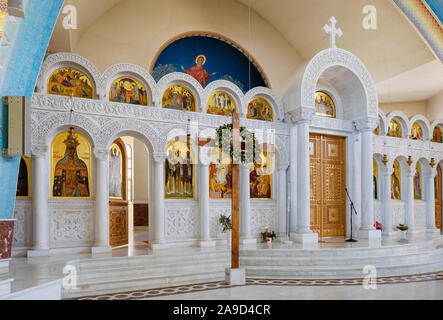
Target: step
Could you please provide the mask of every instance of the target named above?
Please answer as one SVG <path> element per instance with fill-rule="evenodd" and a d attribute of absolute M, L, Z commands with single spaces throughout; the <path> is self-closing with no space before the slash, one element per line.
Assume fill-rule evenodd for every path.
<path fill-rule="evenodd" d="M 225 271 L 218 268 L 215 270 L 208 268 L 205 272 L 191 273 L 167 274 L 146 277 L 135 276 L 129 277 L 117 277 L 110 279 L 104 279 L 100 281 L 89 281 L 86 283 L 79 283 L 77 289 L 64 290 L 63 297 L 68 298 L 82 297 L 94 295 L 99 295 L 109 293 L 134 291 L 143 289 L 156 288 L 168 286 L 175 286 L 186 283 L 209 282 L 218 281 L 224 278 Z"/>
<path fill-rule="evenodd" d="M 443 250 L 434 251 L 436 250 L 421 253 L 399 254 L 388 256 L 373 256 L 369 257 L 351 256 L 329 257 L 262 257 L 249 256 L 239 258 L 241 265 L 246 266 L 323 266 L 346 265 L 373 265 L 391 263 L 399 264 L 423 261 L 428 261 L 439 255 L 443 256 Z"/>
<path fill-rule="evenodd" d="M 344 266 L 326 267 L 322 266 L 306 267 L 275 267 L 246 267 L 246 275 L 253 278 L 260 277 L 269 279 L 286 278 L 319 278 L 326 279 L 355 278 L 362 278 L 366 275 L 362 273 L 363 268 L 352 266 Z M 439 259 L 422 263 L 395 265 L 379 265 L 376 270 L 378 276 L 398 276 L 412 274 L 420 274 L 430 272 L 441 271 L 443 267 L 443 259 Z"/>

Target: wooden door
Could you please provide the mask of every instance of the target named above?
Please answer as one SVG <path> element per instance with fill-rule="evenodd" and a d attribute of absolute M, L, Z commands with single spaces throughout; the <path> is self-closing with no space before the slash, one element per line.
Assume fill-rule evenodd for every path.
<path fill-rule="evenodd" d="M 320 237 L 338 237 L 346 235 L 346 197 L 345 193 L 346 183 L 346 159 L 345 138 L 339 137 L 315 134 L 310 134 L 310 156 L 311 190 L 311 227 L 312 231 L 318 233 Z"/>
<path fill-rule="evenodd" d="M 442 229 L 442 173 L 441 169 L 439 165 L 437 165 L 437 174 L 435 178 L 435 206 L 436 224 L 436 228 L 441 229 Z"/>
<path fill-rule="evenodd" d="M 109 228 L 110 246 L 115 247 L 129 244 L 128 243 L 128 212 L 127 189 L 127 181 L 126 177 L 127 171 L 127 161 L 125 144 L 121 139 L 117 139 L 111 146 L 109 157 Z"/>

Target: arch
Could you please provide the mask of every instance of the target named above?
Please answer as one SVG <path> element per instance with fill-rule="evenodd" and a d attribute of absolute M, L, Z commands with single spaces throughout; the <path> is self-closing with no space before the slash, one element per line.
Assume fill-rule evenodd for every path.
<path fill-rule="evenodd" d="M 432 134 L 431 129 L 431 125 L 429 121 L 425 116 L 421 115 L 416 115 L 412 117 L 411 117 L 409 121 L 408 132 L 409 135 L 412 135 L 412 130 L 414 126 L 415 123 L 419 124 L 422 129 L 423 133 L 423 141 L 427 141 L 431 140 Z"/>
<path fill-rule="evenodd" d="M 243 105 L 245 110 L 244 116 L 246 117 L 247 109 L 248 104 L 255 98 L 262 98 L 269 102 L 274 112 L 274 121 L 282 121 L 284 118 L 284 110 L 282 102 L 278 96 L 274 92 L 268 88 L 264 87 L 256 87 L 247 92 L 244 97 L 244 101 Z"/>
<path fill-rule="evenodd" d="M 244 95 L 238 86 L 231 82 L 224 80 L 219 80 L 212 82 L 204 89 L 202 97 L 202 103 L 203 101 L 202 107 L 199 111 L 203 113 L 207 113 L 207 106 L 208 100 L 212 94 L 218 91 L 226 92 L 233 98 L 235 102 L 237 107 L 237 111 L 240 115 L 244 115 L 244 110 L 243 106 L 244 102 Z"/>
<path fill-rule="evenodd" d="M 432 138 L 431 139 L 432 142 L 436 142 L 443 143 L 443 120 L 434 120 L 431 125 Z M 439 129 L 440 131 L 436 134 L 435 129 Z"/>
<path fill-rule="evenodd" d="M 366 102 L 357 109 L 353 109 L 352 117 L 356 120 L 363 118 L 377 118 L 378 112 L 378 98 L 373 79 L 364 64 L 353 54 L 345 50 L 337 48 L 330 48 L 320 52 L 301 67 L 297 71 L 293 77 L 291 83 L 286 92 L 283 100 L 286 108 L 286 112 L 292 112 L 296 109 L 303 108 L 314 110 L 315 104 L 315 93 L 319 79 L 323 74 L 326 81 L 334 74 L 340 73 L 354 81 L 347 81 L 342 88 L 335 87 L 337 89 L 346 92 L 349 97 L 347 101 L 343 100 L 344 104 L 349 104 L 353 101 L 361 99 Z M 349 86 L 353 87 L 353 91 Z"/>
<path fill-rule="evenodd" d="M 73 53 L 54 53 L 56 54 L 49 55 L 42 64 L 41 69 L 37 82 L 37 92 L 42 93 L 46 93 L 48 89 L 47 86 L 50 75 L 57 69 L 64 67 L 70 67 L 78 69 L 84 73 L 89 78 L 92 83 L 93 91 L 95 92 L 95 96 L 99 96 L 103 93 L 97 91 L 97 88 L 100 88 L 102 86 L 101 81 L 102 81 L 100 73 L 93 63 L 81 56 Z M 93 99 L 97 98 L 93 96 Z"/>
<path fill-rule="evenodd" d="M 206 101 L 203 100 L 204 90 L 198 81 L 197 81 L 192 77 L 184 73 L 175 72 L 173 73 L 169 73 L 159 80 L 158 84 L 158 90 L 159 94 L 154 99 L 155 106 L 162 107 L 162 97 L 164 93 L 170 86 L 175 85 L 180 85 L 185 87 L 191 91 L 195 99 L 196 105 L 196 112 L 202 110 L 202 106 L 206 105 Z"/>
<path fill-rule="evenodd" d="M 105 87 L 98 88 L 98 91 L 102 93 L 103 100 L 108 101 L 108 95 L 112 82 L 121 77 L 126 76 L 133 78 L 137 80 L 143 84 L 148 91 L 149 102 L 148 105 L 154 105 L 154 97 L 159 94 L 157 84 L 152 77 L 146 70 L 139 66 L 134 64 L 128 63 L 119 63 L 121 64 L 116 64 L 106 69 L 101 78 L 102 79 L 100 84 Z"/>
<path fill-rule="evenodd" d="M 384 136 L 387 135 L 388 131 L 387 133 L 388 124 L 386 116 L 382 110 L 380 108 L 378 112 L 378 117 L 379 121 L 378 123 L 380 130 L 380 136 Z"/>
<path fill-rule="evenodd" d="M 392 119 L 393 119 L 397 120 L 400 124 L 401 125 L 402 133 L 401 137 L 404 138 L 408 138 L 409 134 L 409 120 L 405 114 L 403 112 L 399 111 L 393 111 L 388 114 L 386 118 L 387 127 L 386 130 L 386 135 L 390 134 L 389 133 L 389 127 Z"/>
<path fill-rule="evenodd" d="M 95 142 L 100 132 L 100 126 L 88 117 L 78 114 L 71 117 L 68 113 L 58 113 L 51 116 L 38 123 L 33 122 L 32 129 L 32 145 L 42 145 L 49 146 L 55 136 L 61 132 L 69 130 L 70 127 L 74 127 L 78 132 L 85 136 L 86 136 L 93 149 L 95 146 Z"/>

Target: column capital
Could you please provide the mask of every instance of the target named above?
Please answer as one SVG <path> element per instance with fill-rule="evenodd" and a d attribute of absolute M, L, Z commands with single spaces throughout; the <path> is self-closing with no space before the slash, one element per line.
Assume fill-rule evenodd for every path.
<path fill-rule="evenodd" d="M 312 120 L 314 116 L 315 112 L 315 108 L 309 107 L 300 107 L 288 113 L 288 115 L 291 120 L 294 124 L 306 123 L 310 123 Z"/>
<path fill-rule="evenodd" d="M 44 157 L 48 151 L 48 149 L 49 149 L 47 145 L 33 145 L 31 149 L 32 156 L 39 157 Z"/>
<path fill-rule="evenodd" d="M 109 151 L 107 149 L 99 148 L 95 148 L 94 151 L 94 155 L 96 159 L 96 160 L 103 161 L 107 161 L 108 159 Z"/>
<path fill-rule="evenodd" d="M 163 163 L 166 158 L 166 154 L 163 152 L 154 152 L 152 155 L 153 160 L 157 163 L 159 162 Z"/>
<path fill-rule="evenodd" d="M 240 165 L 240 169 L 247 170 L 249 170 L 251 167 L 252 163 L 241 163 Z"/>
<path fill-rule="evenodd" d="M 378 123 L 378 119 L 376 118 L 363 118 L 365 119 L 355 120 L 354 123 L 357 130 L 357 131 L 364 132 L 373 132 L 377 127 Z"/>

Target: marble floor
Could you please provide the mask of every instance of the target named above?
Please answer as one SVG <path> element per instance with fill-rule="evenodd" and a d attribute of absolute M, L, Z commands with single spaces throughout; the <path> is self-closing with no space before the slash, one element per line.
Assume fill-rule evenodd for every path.
<path fill-rule="evenodd" d="M 441 299 L 443 295 L 443 276 L 439 279 L 431 279 L 421 282 L 386 284 L 378 285 L 377 290 L 364 290 L 361 285 L 348 286 L 344 283 L 339 286 L 324 286 L 320 283 L 310 286 L 279 286 L 277 282 L 269 286 L 263 291 L 259 284 L 251 284 L 245 287 L 231 288 L 218 288 L 208 291 L 200 291 L 156 297 L 148 297 L 152 299 L 224 299 L 228 300 L 245 299 Z M 11 274 L 14 279 L 12 286 L 12 293 L 63 278 L 63 269 L 67 261 L 79 259 L 87 259 L 101 257 L 121 257 L 147 255 L 170 255 L 176 252 L 199 252 L 207 250 L 214 251 L 214 249 L 193 247 L 162 250 L 153 252 L 145 242 L 147 238 L 147 232 L 134 232 L 131 236 L 130 245 L 113 249 L 111 253 L 99 255 L 93 255 L 89 253 L 69 254 L 60 254 L 47 257 L 37 257 L 33 258 L 17 257 L 12 259 L 10 266 Z M 342 239 L 322 239 L 317 245 L 308 247 L 297 244 L 286 244 L 276 242 L 272 244 L 272 249 L 291 249 L 295 250 L 312 249 L 362 248 L 373 247 L 396 246 L 410 243 L 426 241 L 433 238 L 425 235 L 408 241 L 402 240 L 393 240 L 389 241 L 383 240 L 374 242 L 362 241 L 355 243 L 347 243 Z M 258 243 L 251 248 L 266 248 L 265 244 Z M 215 250 L 226 250 L 226 246 L 219 246 Z"/>

